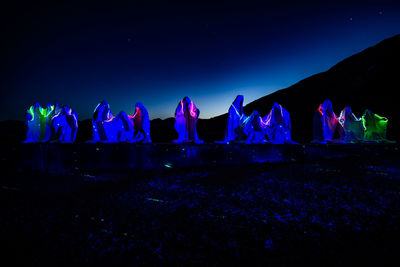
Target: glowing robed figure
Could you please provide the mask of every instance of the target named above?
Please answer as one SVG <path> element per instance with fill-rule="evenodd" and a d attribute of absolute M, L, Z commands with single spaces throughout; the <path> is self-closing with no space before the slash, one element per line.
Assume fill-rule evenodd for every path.
<path fill-rule="evenodd" d="M 352 111 L 350 107 L 345 107 L 341 112 L 339 118 L 339 123 L 341 124 L 344 133 L 341 139 L 342 142 L 346 143 L 357 142 L 363 140 L 364 130 L 361 118 L 357 118 Z"/>
<path fill-rule="evenodd" d="M 260 116 L 258 112 L 259 111 L 253 111 L 251 115 L 247 118 L 246 118 L 242 124 L 243 124 L 243 130 L 244 132 L 247 136 L 246 143 L 256 143 L 254 144 L 263 143 L 268 143 L 267 139 L 266 138 L 266 133 L 267 127 L 263 120 Z"/>
<path fill-rule="evenodd" d="M 36 103 L 30 107 L 27 111 L 25 117 L 25 123 L 27 128 L 27 132 L 26 139 L 24 142 L 28 143 L 35 142 L 46 142 L 50 140 L 51 136 L 51 120 L 55 113 L 56 105 L 48 104 L 46 108 L 42 108 L 39 104 L 40 103 Z"/>
<path fill-rule="evenodd" d="M 141 102 L 137 102 L 135 106 L 135 113 L 132 117 L 131 115 L 130 118 L 133 122 L 134 131 L 133 136 L 129 141 L 135 143 L 139 142 L 146 143 L 151 143 L 150 130 L 150 121 L 147 109 L 145 108 Z"/>
<path fill-rule="evenodd" d="M 244 122 L 247 117 L 244 113 L 243 110 L 243 103 L 244 99 L 243 95 L 238 95 L 233 102 L 230 107 L 228 111 L 228 119 L 225 132 L 225 137 L 224 141 L 216 143 L 228 143 L 234 141 L 238 141 L 245 140 L 246 136 L 243 131 L 242 123 Z"/>
<path fill-rule="evenodd" d="M 180 101 L 175 111 L 175 129 L 178 133 L 178 139 L 173 141 L 173 142 L 177 143 L 188 142 L 203 143 L 203 141 L 198 138 L 196 126 L 197 122 L 200 112 L 196 107 L 187 95 L 182 101 Z"/>
<path fill-rule="evenodd" d="M 106 136 L 106 140 L 102 140 L 102 142 L 108 142 L 112 143 L 128 141 L 132 139 L 134 130 L 132 121 L 129 117 L 124 111 L 120 111 L 117 116 L 111 118 L 111 119 L 103 121 L 102 123 L 104 131 Z"/>
<path fill-rule="evenodd" d="M 343 134 L 343 130 L 336 115 L 333 110 L 331 100 L 327 100 L 322 104 L 321 104 L 315 113 L 314 118 L 313 132 L 314 138 L 314 142 L 318 142 L 323 143 L 333 140 L 335 133 L 338 133 L 341 137 Z"/>
<path fill-rule="evenodd" d="M 66 105 L 65 105 L 58 110 L 57 114 L 53 116 L 52 121 L 52 125 L 53 131 L 55 136 L 53 141 L 58 141 L 62 143 L 70 143 L 74 142 L 77 134 L 78 124 L 78 114 Z"/>
<path fill-rule="evenodd" d="M 93 117 L 92 120 L 92 138 L 91 142 L 106 141 L 108 140 L 103 124 L 104 121 L 110 121 L 114 117 L 112 113 L 111 112 L 109 104 L 105 101 L 103 100 L 102 102 L 97 105 L 94 111 Z"/>
<path fill-rule="evenodd" d="M 380 116 L 367 109 L 364 113 L 362 117 L 362 120 L 364 128 L 364 140 L 367 141 L 382 141 L 386 142 L 389 140 L 386 140 L 386 135 L 388 119 Z"/>
<path fill-rule="evenodd" d="M 278 144 L 293 143 L 291 139 L 291 125 L 290 116 L 287 110 L 283 108 L 280 104 L 274 103 L 272 108 L 269 114 L 264 117 L 262 121 L 267 126 L 266 131 L 268 137 L 271 143 Z"/>

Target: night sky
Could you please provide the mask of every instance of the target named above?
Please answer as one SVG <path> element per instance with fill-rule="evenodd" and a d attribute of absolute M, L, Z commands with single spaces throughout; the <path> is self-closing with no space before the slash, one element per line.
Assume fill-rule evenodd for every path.
<path fill-rule="evenodd" d="M 200 2 L 196 4 L 124 4 L 111 6 L 97 2 L 92 5 L 73 4 L 69 0 L 65 4 L 31 1 L 30 5 L 19 2 L 12 7 L 1 7 L 2 38 L 0 86 L 2 91 L 0 120 L 14 119 L 23 121 L 25 110 L 36 101 L 43 106 L 54 101 L 68 105 L 78 112 L 80 119 L 91 118 L 93 110 L 101 100 L 108 100 L 115 115 L 122 109 L 132 115 L 135 103 L 139 101 L 145 105 L 151 118 L 164 118 L 173 116 L 177 103 L 186 95 L 190 97 L 201 111 L 200 118 L 209 118 L 226 112 L 237 94 L 245 95 L 245 104 L 275 91 L 289 86 L 309 76 L 325 70 L 347 57 L 400 32 L 400 1 L 357 1 L 333 2 L 277 1 L 271 4 L 266 2 L 250 4 L 246 1 L 226 1 L 215 4 Z"/>

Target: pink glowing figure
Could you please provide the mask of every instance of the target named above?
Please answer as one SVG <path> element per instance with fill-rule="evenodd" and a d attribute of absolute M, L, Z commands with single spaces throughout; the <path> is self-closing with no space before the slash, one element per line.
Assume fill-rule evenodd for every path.
<path fill-rule="evenodd" d="M 344 134 L 343 129 L 336 115 L 333 110 L 331 102 L 327 100 L 322 104 L 321 104 L 315 113 L 314 118 L 314 141 L 312 142 L 324 143 L 327 141 L 332 141 L 335 135 L 335 133 L 339 139 Z"/>
<path fill-rule="evenodd" d="M 189 97 L 185 97 L 182 101 L 180 101 L 175 111 L 175 128 L 178 133 L 178 139 L 173 141 L 173 142 L 177 143 L 188 142 L 203 143 L 203 141 L 198 138 L 196 126 L 197 122 L 200 112 L 196 107 Z"/>
<path fill-rule="evenodd" d="M 150 121 L 149 116 L 147 110 L 143 105 L 141 102 L 137 102 L 135 108 L 135 113 L 132 117 L 131 115 L 130 118 L 133 123 L 134 132 L 132 138 L 127 142 L 137 143 L 141 142 L 142 143 L 151 143 L 150 132 Z"/>

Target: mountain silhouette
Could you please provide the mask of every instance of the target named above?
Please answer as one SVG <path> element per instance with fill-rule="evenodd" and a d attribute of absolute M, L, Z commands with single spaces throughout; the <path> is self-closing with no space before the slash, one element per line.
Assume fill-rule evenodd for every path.
<path fill-rule="evenodd" d="M 352 56 L 340 62 L 328 70 L 311 76 L 285 89 L 280 90 L 253 101 L 244 107 L 245 114 L 249 115 L 253 110 L 257 110 L 262 117 L 269 112 L 274 102 L 278 102 L 286 108 L 290 114 L 292 125 L 292 137 L 294 141 L 307 142 L 312 140 L 313 115 L 319 104 L 328 99 L 332 101 L 334 111 L 338 115 L 345 106 L 350 106 L 355 114 L 360 117 L 366 108 L 389 119 L 388 128 L 388 138 L 396 140 L 400 134 L 400 114 L 396 94 L 400 89 L 400 34 L 387 39 Z M 199 122 L 198 128 L 199 136 L 208 141 L 212 138 L 222 140 L 224 136 L 224 124 L 227 118 L 227 114 Z"/>
<path fill-rule="evenodd" d="M 308 142 L 312 140 L 313 115 L 320 103 L 327 99 L 331 100 L 334 111 L 338 115 L 345 106 L 350 106 L 357 117 L 361 116 L 367 108 L 380 115 L 388 118 L 388 139 L 397 140 L 400 133 L 400 114 L 396 96 L 396 93 L 400 91 L 400 34 L 398 34 L 343 60 L 328 70 L 309 77 L 287 88 L 279 90 L 254 101 L 244 107 L 245 114 L 250 115 L 252 111 L 257 110 L 262 117 L 269 112 L 274 102 L 278 102 L 286 108 L 290 114 L 292 125 L 292 140 L 300 142 Z M 197 127 L 199 138 L 209 142 L 223 140 L 224 136 L 227 113 L 210 119 L 199 119 Z M 174 118 L 163 119 L 155 119 L 151 120 L 151 137 L 154 142 L 169 142 L 178 137 L 174 129 Z M 0 132 L 2 141 L 23 141 L 25 134 L 24 122 L 19 121 L 2 121 L 0 125 Z M 77 142 L 91 139 L 91 120 L 86 120 L 79 123 Z M 225 108 L 228 112 L 229 105 Z"/>

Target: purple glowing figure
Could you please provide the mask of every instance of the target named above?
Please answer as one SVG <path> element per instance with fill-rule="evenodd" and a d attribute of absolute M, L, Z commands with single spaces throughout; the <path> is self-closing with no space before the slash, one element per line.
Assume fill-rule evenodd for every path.
<path fill-rule="evenodd" d="M 197 122 L 200 112 L 196 107 L 187 95 L 183 100 L 179 102 L 175 112 L 175 128 L 178 133 L 178 139 L 173 141 L 174 143 L 191 142 L 200 143 L 204 142 L 198 138 L 196 126 Z"/>

